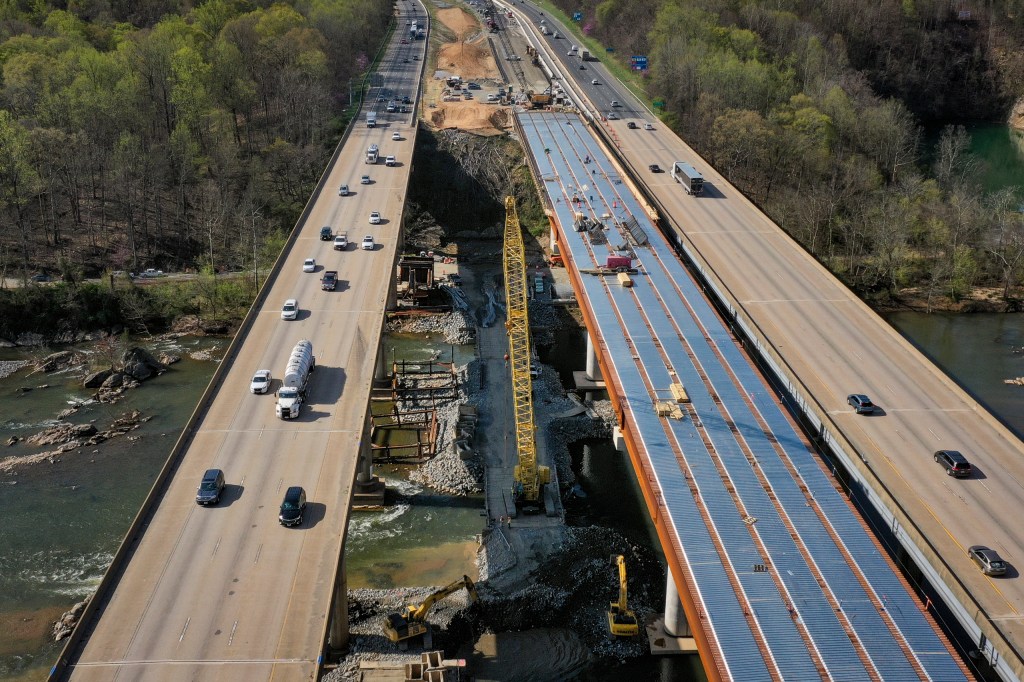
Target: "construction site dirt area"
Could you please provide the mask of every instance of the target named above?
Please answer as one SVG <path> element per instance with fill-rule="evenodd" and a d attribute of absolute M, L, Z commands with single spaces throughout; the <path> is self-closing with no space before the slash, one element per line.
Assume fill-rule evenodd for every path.
<path fill-rule="evenodd" d="M 484 81 L 483 86 L 499 90 L 503 82 L 485 33 L 475 17 L 461 8 L 448 8 L 437 11 L 438 19 L 456 36 L 456 42 L 441 43 L 436 54 L 436 66 L 439 72 L 425 86 L 426 101 L 430 103 L 424 119 L 435 128 L 456 128 L 481 135 L 498 135 L 511 127 L 511 115 L 506 107 L 465 98 L 456 90 L 447 93 L 444 78 L 457 75 L 464 80 Z M 477 95 L 483 96 L 484 90 L 476 90 Z"/>

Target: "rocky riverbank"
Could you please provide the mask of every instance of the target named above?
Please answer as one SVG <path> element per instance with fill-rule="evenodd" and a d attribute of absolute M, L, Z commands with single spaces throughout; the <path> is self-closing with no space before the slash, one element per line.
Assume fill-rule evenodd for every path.
<path fill-rule="evenodd" d="M 497 633 L 539 628 L 568 628 L 577 634 L 585 651 L 580 655 L 621 659 L 643 655 L 645 646 L 638 642 L 608 640 L 604 612 L 617 593 L 617 579 L 608 563 L 608 553 L 623 553 L 637 575 L 644 575 L 647 583 L 655 585 L 664 578 L 651 550 L 634 547 L 609 528 L 516 528 L 514 533 L 496 525 L 482 529 L 477 557 L 479 604 L 470 604 L 463 590 L 438 602 L 427 617 L 434 633 L 432 646 L 450 655 L 482 633 Z M 484 452 L 489 443 L 475 435 L 475 419 L 460 415 L 460 405 L 487 405 L 487 383 L 481 360 L 458 369 L 459 388 L 458 397 L 435 407 L 439 425 L 437 457 L 410 472 L 410 478 L 452 496 L 479 494 L 485 485 Z M 609 400 L 583 405 L 578 397 L 567 395 L 555 370 L 541 365 L 533 382 L 535 416 L 543 457 L 555 467 L 563 493 L 575 483 L 568 446 L 576 440 L 610 436 L 615 417 Z M 327 680 L 356 680 L 361 661 L 411 662 L 418 659 L 419 649 L 413 647 L 414 655 L 404 654 L 383 635 L 382 623 L 387 613 L 400 612 L 405 605 L 420 602 L 433 591 L 427 587 L 414 589 L 356 590 L 349 591 L 350 653 Z M 469 317 L 464 315 L 429 315 L 393 320 L 390 329 L 453 337 Z M 549 306 L 532 305 L 531 314 L 542 334 L 551 334 L 564 321 Z M 657 606 L 642 588 L 631 594 L 630 605 L 641 618 Z M 399 408 L 412 409 L 424 406 L 404 401 Z"/>

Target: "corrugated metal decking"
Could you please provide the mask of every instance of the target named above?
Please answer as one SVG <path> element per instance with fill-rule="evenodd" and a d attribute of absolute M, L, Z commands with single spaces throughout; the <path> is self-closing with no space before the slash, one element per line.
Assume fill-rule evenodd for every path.
<path fill-rule="evenodd" d="M 620 406 L 635 428 L 637 445 L 649 467 L 680 546 L 665 549 L 670 561 L 680 556 L 695 584 L 679 592 L 692 595 L 703 621 L 690 626 L 704 628 L 721 661 L 705 661 L 733 680 L 951 680 L 966 679 L 965 670 L 832 481 L 678 259 L 631 194 L 580 118 L 572 114 L 524 113 L 517 119 L 558 225 L 567 268 L 596 268 L 632 232 L 638 271 L 631 288 L 619 287 L 615 279 L 576 274 L 574 279 L 601 341 L 604 364 L 612 371 Z M 683 419 L 657 416 L 653 403 L 666 399 L 676 381 L 684 386 L 691 402 L 681 405 Z M 594 219 L 606 215 L 607 239 L 594 239 L 571 228 L 577 210 Z"/>

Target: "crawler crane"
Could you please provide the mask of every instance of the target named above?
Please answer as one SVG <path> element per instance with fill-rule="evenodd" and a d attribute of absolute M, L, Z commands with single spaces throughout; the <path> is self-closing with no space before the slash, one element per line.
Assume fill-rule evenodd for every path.
<path fill-rule="evenodd" d="M 518 463 L 514 468 L 513 496 L 517 508 L 528 514 L 536 514 L 543 510 L 543 486 L 550 481 L 550 468 L 537 465 L 534 418 L 532 402 L 531 355 L 527 294 L 527 283 L 523 239 L 513 196 L 505 199 L 506 219 L 504 238 L 504 269 L 507 305 L 507 326 L 509 342 L 509 360 L 513 390 L 515 428 Z"/>
<path fill-rule="evenodd" d="M 618 567 L 619 583 L 619 598 L 617 602 L 611 602 L 607 617 L 609 631 L 612 636 L 623 637 L 630 637 L 638 635 L 639 631 L 638 623 L 635 613 L 627 608 L 627 577 L 624 558 L 622 555 L 612 555 L 611 564 Z"/>
<path fill-rule="evenodd" d="M 384 632 L 391 641 L 399 644 L 400 648 L 404 649 L 408 647 L 408 640 L 424 634 L 424 646 L 428 648 L 432 647 L 432 635 L 429 624 L 425 622 L 428 614 L 434 603 L 457 591 L 463 587 L 467 589 L 471 603 L 476 602 L 478 597 L 474 583 L 469 577 L 464 575 L 462 579 L 453 582 L 428 596 L 421 604 L 413 604 L 407 605 L 402 613 L 389 614 L 384 623 Z"/>

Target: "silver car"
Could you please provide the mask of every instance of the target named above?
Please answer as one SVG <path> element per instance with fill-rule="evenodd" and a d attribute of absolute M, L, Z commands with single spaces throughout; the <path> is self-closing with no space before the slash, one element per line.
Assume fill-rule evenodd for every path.
<path fill-rule="evenodd" d="M 1007 571 L 1007 566 L 996 551 L 981 545 L 977 545 L 969 547 L 968 552 L 969 558 L 976 563 L 983 573 L 989 576 L 1004 575 Z"/>

